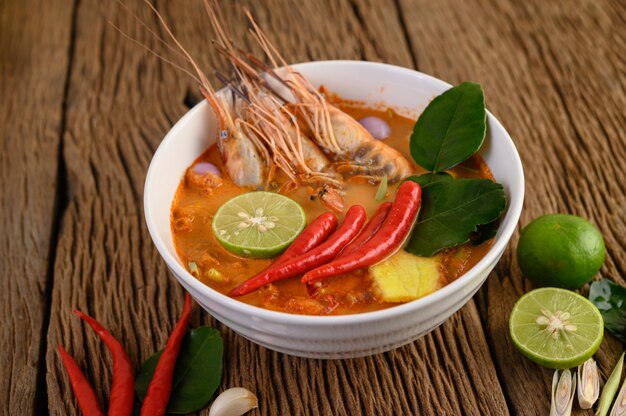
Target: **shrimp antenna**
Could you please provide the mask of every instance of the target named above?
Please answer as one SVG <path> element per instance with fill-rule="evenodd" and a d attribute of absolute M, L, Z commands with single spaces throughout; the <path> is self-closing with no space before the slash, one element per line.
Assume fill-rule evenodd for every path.
<path fill-rule="evenodd" d="M 217 79 L 232 90 L 234 94 L 236 94 L 239 98 L 243 99 L 246 103 L 250 104 L 250 100 L 246 93 L 238 88 L 233 84 L 232 80 L 230 80 L 223 74 L 218 71 L 213 72 Z"/>
<path fill-rule="evenodd" d="M 174 42 L 179 49 L 187 58 L 189 62 L 192 66 L 198 75 L 201 81 L 202 86 L 208 91 L 213 92 L 213 89 L 211 85 L 206 76 L 186 49 L 182 45 L 175 36 L 165 21 L 162 16 L 155 7 L 151 4 L 149 0 L 144 0 L 144 1 L 157 17 L 161 25 L 166 32 Z"/>
<path fill-rule="evenodd" d="M 161 60 L 184 73 L 189 76 L 195 81 L 200 84 L 202 82 L 194 74 L 187 69 L 169 59 L 168 59 L 157 52 L 144 43 L 124 32 L 120 28 L 110 21 L 106 21 L 124 37 L 129 40 L 143 48 L 150 53 Z"/>
<path fill-rule="evenodd" d="M 118 4 L 124 8 L 126 12 L 130 15 L 145 29 L 157 40 L 169 49 L 173 53 L 186 60 L 187 58 L 178 50 L 172 46 L 158 35 L 158 34 L 143 21 L 121 0 L 117 0 Z"/>

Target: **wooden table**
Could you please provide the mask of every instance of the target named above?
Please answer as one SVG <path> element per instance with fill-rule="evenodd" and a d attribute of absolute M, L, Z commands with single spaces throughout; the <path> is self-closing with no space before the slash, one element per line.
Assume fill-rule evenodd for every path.
<path fill-rule="evenodd" d="M 4 318 L 0 332 L 0 414 L 79 414 L 55 347 L 62 343 L 79 362 L 104 402 L 108 397 L 111 380 L 109 355 L 101 342 L 71 312 L 75 307 L 94 315 L 122 340 L 135 364 L 162 347 L 182 307 L 183 290 L 167 272 L 148 235 L 142 212 L 142 189 L 147 166 L 163 135 L 196 100 L 197 88 L 190 80 L 120 36 L 107 20 L 161 52 L 165 50 L 115 2 L 90 0 L 28 0 L 0 2 L 0 190 L 0 309 Z M 468 79 L 483 84 L 489 109 L 502 121 L 518 146 L 526 171 L 526 202 L 521 225 L 544 213 L 565 212 L 587 217 L 603 231 L 609 253 L 600 274 L 622 282 L 626 273 L 626 143 L 624 111 L 626 107 L 626 3 L 622 0 L 500 0 L 344 0 L 310 1 L 269 0 L 246 2 L 290 62 L 331 59 L 355 59 L 380 61 L 417 69 L 455 84 Z M 295 358 L 258 347 L 233 333 L 196 307 L 192 324 L 217 325 L 226 341 L 225 372 L 221 387 L 244 386 L 259 394 L 259 415 L 406 414 L 457 415 L 548 414 L 551 373 L 523 358 L 508 339 L 507 320 L 514 301 L 531 286 L 522 278 L 510 247 L 479 293 L 440 328 L 415 343 L 385 354 L 355 360 L 321 361 Z M 211 47 L 212 33 L 200 0 L 160 2 L 156 5 L 204 68 L 225 68 Z M 623 346 L 608 335 L 596 357 L 605 378 Z M 224 0 L 225 21 L 240 42 L 246 31 L 242 9 Z M 138 1 L 126 1 L 140 17 L 156 28 L 156 18 Z M 258 51 L 247 39 L 242 45 Z"/>

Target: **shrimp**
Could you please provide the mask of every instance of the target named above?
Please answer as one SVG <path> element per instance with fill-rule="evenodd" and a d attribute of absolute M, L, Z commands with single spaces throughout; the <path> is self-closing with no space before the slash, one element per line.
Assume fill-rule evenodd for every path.
<path fill-rule="evenodd" d="M 252 26 L 255 38 L 275 69 L 280 65 L 287 75 L 281 76 L 247 53 L 247 58 L 253 64 L 260 67 L 288 88 L 294 99 L 289 104 L 298 109 L 298 113 L 306 123 L 316 144 L 343 163 L 338 165 L 344 172 L 370 176 L 374 181 L 386 175 L 390 182 L 399 181 L 412 174 L 412 165 L 401 153 L 380 141 L 374 139 L 370 133 L 353 118 L 328 102 L 325 96 L 318 91 L 299 73 L 291 68 L 283 59 L 247 10 L 246 14 Z"/>
<path fill-rule="evenodd" d="M 215 114 L 218 122 L 218 132 L 217 143 L 221 159 L 230 178 L 239 186 L 261 186 L 271 169 L 268 163 L 267 152 L 262 145 L 262 139 L 256 136 L 255 132 L 242 129 L 242 120 L 240 116 L 242 104 L 230 91 L 223 91 L 218 94 L 196 62 L 175 36 L 161 15 L 149 1 L 145 0 L 146 5 L 152 10 L 165 32 L 174 43 L 175 47 L 163 39 L 120 1 L 125 10 L 130 14 L 159 41 L 193 68 L 192 72 L 159 54 L 146 45 L 122 31 L 121 29 L 111 23 L 113 27 L 125 37 L 141 46 L 160 59 L 187 74 L 200 85 L 200 90 Z"/>
<path fill-rule="evenodd" d="M 317 145 L 308 137 L 302 133 L 297 117 L 278 99 L 269 90 L 265 81 L 241 56 L 240 51 L 234 47 L 230 38 L 220 23 L 223 19 L 215 1 L 205 0 L 204 4 L 217 37 L 216 49 L 227 57 L 235 72 L 238 84 L 235 88 L 239 89 L 239 95 L 244 96 L 247 104 L 244 117 L 247 128 L 255 132 L 262 139 L 271 156 L 275 166 L 279 167 L 293 182 L 322 185 L 326 187 L 341 188 L 341 178 L 332 168 L 331 162 Z"/>

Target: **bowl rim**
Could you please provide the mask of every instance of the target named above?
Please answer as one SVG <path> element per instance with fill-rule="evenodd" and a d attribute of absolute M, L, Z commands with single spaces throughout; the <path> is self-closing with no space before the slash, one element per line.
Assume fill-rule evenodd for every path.
<path fill-rule="evenodd" d="M 454 281 L 432 293 L 421 298 L 380 310 L 344 315 L 335 315 L 325 316 L 292 314 L 285 312 L 275 311 L 247 304 L 219 292 L 206 285 L 191 275 L 182 265 L 176 256 L 171 255 L 158 234 L 152 216 L 152 209 L 149 203 L 150 186 L 155 170 L 153 162 L 158 159 L 169 141 L 174 140 L 180 130 L 207 104 L 206 100 L 202 100 L 182 116 L 168 132 L 159 145 L 151 160 L 146 176 L 144 188 L 144 215 L 149 232 L 154 244 L 167 265 L 184 284 L 199 292 L 206 298 L 240 314 L 252 315 L 265 320 L 279 323 L 318 326 L 328 326 L 360 323 L 384 320 L 426 308 L 441 301 L 456 291 L 460 290 L 493 262 L 498 260 L 499 256 L 505 249 L 518 223 L 523 205 L 525 186 L 523 167 L 516 147 L 510 135 L 495 116 L 487 110 L 488 121 L 501 128 L 505 134 L 503 138 L 514 149 L 511 169 L 519 173 L 516 183 L 508 189 L 509 197 L 506 215 L 509 219 L 503 220 L 501 237 L 496 241 L 480 261 Z M 306 67 L 345 65 L 368 66 L 377 66 L 387 71 L 400 72 L 428 80 L 448 89 L 453 86 L 442 80 L 415 70 L 385 63 L 353 60 L 327 60 L 306 62 L 290 65 L 296 69 Z"/>

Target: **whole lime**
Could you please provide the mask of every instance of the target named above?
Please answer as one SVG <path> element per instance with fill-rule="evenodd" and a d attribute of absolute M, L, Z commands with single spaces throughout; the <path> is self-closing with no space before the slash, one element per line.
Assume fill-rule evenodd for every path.
<path fill-rule="evenodd" d="M 598 272 L 605 258 L 605 247 L 604 240 L 601 234 L 594 226 L 584 219 L 574 215 L 552 214 L 539 217 L 526 226 L 522 231 L 517 248 L 517 260 L 523 274 L 536 286 L 548 286 L 574 290 L 579 288 L 591 280 L 594 275 Z"/>

